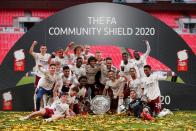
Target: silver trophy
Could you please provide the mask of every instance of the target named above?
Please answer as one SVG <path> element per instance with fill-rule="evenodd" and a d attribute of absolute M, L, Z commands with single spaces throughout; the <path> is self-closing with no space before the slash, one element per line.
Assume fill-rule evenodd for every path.
<path fill-rule="evenodd" d="M 98 95 L 94 97 L 91 101 L 91 110 L 92 110 L 94 114 L 103 114 L 107 112 L 110 108 L 110 102 L 111 104 L 110 99 L 110 98 L 106 96 L 102 95 Z"/>

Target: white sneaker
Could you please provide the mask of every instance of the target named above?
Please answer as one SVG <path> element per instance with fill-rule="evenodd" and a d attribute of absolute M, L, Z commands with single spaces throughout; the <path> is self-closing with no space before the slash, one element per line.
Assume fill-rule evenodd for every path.
<path fill-rule="evenodd" d="M 29 116 L 25 116 L 27 117 L 23 117 L 19 118 L 19 120 L 24 121 L 24 120 L 28 120 L 29 118 Z"/>
<path fill-rule="evenodd" d="M 163 117 L 167 115 L 173 115 L 173 114 L 169 109 L 165 109 L 165 107 L 158 115 L 158 117 Z"/>
<path fill-rule="evenodd" d="M 172 113 L 168 108 L 167 110 L 167 114 L 172 115 L 173 115 L 173 111 Z"/>
<path fill-rule="evenodd" d="M 51 118 L 47 118 L 49 119 L 44 119 L 44 121 L 48 122 L 52 122 L 54 120 Z"/>

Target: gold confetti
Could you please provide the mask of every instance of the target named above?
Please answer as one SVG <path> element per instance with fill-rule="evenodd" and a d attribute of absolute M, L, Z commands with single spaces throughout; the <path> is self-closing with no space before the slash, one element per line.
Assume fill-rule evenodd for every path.
<path fill-rule="evenodd" d="M 63 119 L 53 122 L 43 122 L 43 118 L 42 117 L 34 118 L 30 120 L 22 121 L 18 119 L 30 113 L 28 112 L 0 112 L 0 130 L 10 131 L 11 130 L 15 131 L 32 130 L 36 131 L 45 130 L 49 131 L 58 130 L 127 130 L 162 130 L 196 130 L 196 111 L 188 112 L 184 112 L 180 111 L 182 112 L 174 112 L 174 115 L 163 117 L 165 118 L 157 118 L 153 121 L 141 120 L 143 119 L 132 117 L 134 116 L 127 116 L 126 114 L 116 115 L 89 115 L 85 116 L 79 115 L 75 117 L 67 119 Z"/>

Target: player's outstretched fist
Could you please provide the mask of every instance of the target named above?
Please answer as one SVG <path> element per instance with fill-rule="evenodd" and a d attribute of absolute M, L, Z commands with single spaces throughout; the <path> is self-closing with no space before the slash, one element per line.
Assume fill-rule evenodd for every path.
<path fill-rule="evenodd" d="M 68 45 L 68 47 L 72 47 L 74 44 L 75 43 L 71 41 Z"/>
<path fill-rule="evenodd" d="M 34 46 L 37 45 L 38 42 L 37 41 L 33 41 L 33 44 Z"/>

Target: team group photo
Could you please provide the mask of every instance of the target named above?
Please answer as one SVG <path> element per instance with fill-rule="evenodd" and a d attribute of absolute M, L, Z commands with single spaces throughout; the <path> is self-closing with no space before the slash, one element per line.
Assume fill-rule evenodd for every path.
<path fill-rule="evenodd" d="M 43 131 L 76 130 L 170 130 L 179 130 L 196 131 L 196 99 L 195 95 L 196 87 L 196 67 L 195 69 L 196 61 L 196 16 L 194 0 L 183 0 L 179 1 L 173 0 L 165 1 L 149 0 L 117 0 L 97 2 L 93 0 L 67 1 L 35 0 L 16 0 L 8 1 L 2 0 L 0 6 L 0 123 L 0 131 L 16 131 L 20 130 L 35 131 L 39 130 Z"/>
<path fill-rule="evenodd" d="M 169 109 L 162 110 L 161 101 L 161 93 L 159 87 L 159 80 L 166 80 L 170 75 L 172 78 L 172 72 L 157 71 L 153 72 L 151 66 L 146 61 L 151 49 L 150 44 L 147 40 L 143 40 L 143 45 L 146 46 L 146 52 L 141 55 L 138 51 L 134 51 L 132 55 L 125 51 L 121 55 L 121 61 L 119 66 L 115 67 L 109 54 L 106 58 L 102 58 L 102 52 L 98 50 L 93 54 L 90 49 L 90 45 L 82 45 L 71 42 L 68 45 L 65 49 L 59 48 L 53 52 L 47 53 L 47 44 L 41 44 L 36 41 L 33 42 L 29 51 L 35 61 L 35 65 L 31 73 L 35 78 L 34 86 L 35 90 L 34 97 L 34 108 L 35 112 L 27 116 L 21 118 L 22 121 L 37 116 L 43 116 L 47 122 L 62 118 L 74 117 L 75 115 L 100 114 L 108 113 L 109 114 L 114 114 L 127 113 L 127 116 L 132 115 L 139 118 L 151 120 L 159 116 L 161 117 L 168 114 L 173 114 Z M 40 50 L 36 52 L 33 48 L 38 45 Z M 99 98 L 104 97 L 108 103 L 107 103 Z M 93 99 L 97 102 L 92 103 Z"/>

